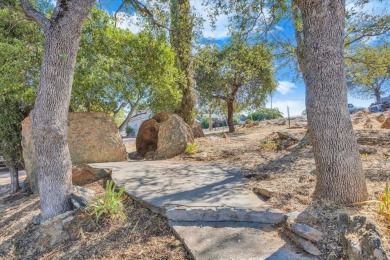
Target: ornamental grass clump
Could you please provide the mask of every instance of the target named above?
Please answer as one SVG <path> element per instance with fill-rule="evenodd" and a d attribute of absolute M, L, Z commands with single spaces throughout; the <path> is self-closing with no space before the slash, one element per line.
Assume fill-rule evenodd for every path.
<path fill-rule="evenodd" d="M 198 144 L 194 143 L 188 143 L 186 147 L 185 153 L 188 154 L 193 154 L 197 152 L 198 148 Z"/>
<path fill-rule="evenodd" d="M 96 198 L 96 202 L 91 205 L 92 209 L 90 214 L 95 217 L 97 223 L 103 217 L 112 220 L 125 219 L 126 217 L 124 210 L 124 206 L 122 202 L 122 197 L 125 188 L 123 187 L 117 192 L 116 186 L 111 179 L 106 184 L 105 192 L 105 196 Z"/>

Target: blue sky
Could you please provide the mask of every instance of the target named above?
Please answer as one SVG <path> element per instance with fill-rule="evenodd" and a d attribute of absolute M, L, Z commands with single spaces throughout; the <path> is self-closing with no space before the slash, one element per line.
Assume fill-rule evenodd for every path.
<path fill-rule="evenodd" d="M 272 106 L 278 108 L 287 116 L 287 106 L 289 106 L 291 116 L 300 115 L 305 108 L 305 87 L 301 79 L 297 76 L 297 72 L 290 66 L 278 67 L 275 71 L 276 78 L 278 82 L 278 87 L 272 98 Z M 211 27 L 207 14 L 207 10 L 202 5 L 202 0 L 191 0 L 191 4 L 196 11 L 198 15 L 202 16 L 205 21 L 202 32 L 204 39 L 209 39 L 216 43 L 221 44 L 229 41 L 229 32 L 227 28 L 228 22 L 228 16 L 224 15 L 217 17 L 215 25 L 215 29 Z M 286 20 L 278 23 L 272 33 L 277 37 L 281 37 L 290 39 L 294 42 L 294 33 L 291 21 Z M 374 13 L 385 13 L 390 14 L 390 8 L 388 0 L 382 1 L 373 1 L 365 5 L 363 9 L 357 9 L 357 10 Z M 136 24 L 138 20 L 138 16 L 134 13 L 130 15 L 123 13 L 119 13 L 119 17 L 122 18 L 119 26 L 130 30 L 137 33 L 140 29 Z M 117 10 L 121 2 L 116 0 L 100 0 L 101 7 L 111 13 Z M 368 107 L 375 99 L 365 100 L 359 99 L 349 96 L 348 101 L 356 106 Z M 354 0 L 348 0 L 346 8 L 348 9 L 352 8 Z M 271 107 L 270 98 L 265 106 Z M 370 40 L 375 42 L 375 39 Z"/>

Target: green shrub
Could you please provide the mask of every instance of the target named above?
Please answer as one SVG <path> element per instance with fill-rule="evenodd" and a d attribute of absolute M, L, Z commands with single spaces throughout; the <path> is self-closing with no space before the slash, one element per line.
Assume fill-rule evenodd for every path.
<path fill-rule="evenodd" d="M 253 122 L 253 120 L 248 118 L 245 120 L 245 124 L 252 124 Z"/>
<path fill-rule="evenodd" d="M 95 202 L 95 203 L 91 205 L 92 209 L 90 214 L 96 218 L 96 222 L 99 222 L 99 220 L 102 216 L 108 218 L 112 220 L 117 219 L 125 219 L 126 217 L 124 210 L 124 206 L 122 202 L 122 196 L 124 192 L 124 187 L 122 187 L 117 193 L 116 186 L 111 179 L 106 184 L 106 192 L 104 197 L 98 197 Z"/>
<path fill-rule="evenodd" d="M 185 153 L 188 154 L 193 154 L 197 152 L 198 148 L 198 144 L 194 143 L 188 143 L 186 147 Z"/>
<path fill-rule="evenodd" d="M 134 131 L 134 129 L 130 126 L 126 126 L 125 131 L 126 131 L 126 135 L 128 136 L 132 134 Z"/>
<path fill-rule="evenodd" d="M 207 117 L 202 117 L 201 119 L 201 123 L 200 123 L 202 128 L 204 129 L 208 129 L 209 127 L 209 118 Z"/>
<path fill-rule="evenodd" d="M 254 121 L 258 121 L 274 119 L 281 118 L 283 117 L 283 113 L 280 112 L 279 109 L 275 108 L 271 109 L 269 108 L 263 108 L 261 109 L 248 115 L 248 118 L 254 120 Z"/>
<path fill-rule="evenodd" d="M 260 140 L 259 149 L 261 151 L 272 151 L 276 149 L 276 147 L 277 147 L 275 142 L 273 141 L 266 140 L 262 140 L 261 142 Z"/>
<path fill-rule="evenodd" d="M 239 125 L 241 122 L 240 117 L 236 116 L 233 118 L 233 121 L 234 125 Z"/>

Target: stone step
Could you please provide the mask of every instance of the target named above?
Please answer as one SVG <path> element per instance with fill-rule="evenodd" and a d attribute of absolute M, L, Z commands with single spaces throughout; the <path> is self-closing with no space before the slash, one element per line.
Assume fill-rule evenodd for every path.
<path fill-rule="evenodd" d="M 273 225 L 281 224 L 285 220 L 285 216 L 282 211 L 265 206 L 257 208 L 251 209 L 238 208 L 222 207 L 196 207 L 174 206 L 168 206 L 166 209 L 165 214 L 168 219 L 172 221 L 179 222 L 248 222 L 264 224 L 275 224 Z"/>
<path fill-rule="evenodd" d="M 215 260 L 222 259 L 247 259 L 288 260 L 303 260 L 316 259 L 290 243 L 279 234 L 272 226 L 267 224 L 234 222 L 177 222 L 169 221 L 169 224 L 176 235 L 183 242 L 194 259 L 201 260 L 211 259 Z"/>

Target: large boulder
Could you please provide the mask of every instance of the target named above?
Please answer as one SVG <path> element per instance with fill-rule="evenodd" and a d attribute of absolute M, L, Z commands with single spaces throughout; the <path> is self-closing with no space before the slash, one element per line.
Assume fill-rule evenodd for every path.
<path fill-rule="evenodd" d="M 156 120 L 152 118 L 152 119 L 145 120 L 141 125 L 138 132 L 136 140 L 136 145 L 137 153 L 138 155 L 143 157 L 144 156 L 149 152 L 153 152 L 157 149 L 157 145 L 159 128 L 159 124 Z"/>
<path fill-rule="evenodd" d="M 182 118 L 177 115 L 166 112 L 162 112 L 147 120 L 142 123 L 137 136 L 136 145 L 138 156 L 144 157 L 148 159 L 151 158 L 160 159 L 167 158 L 171 158 L 184 152 L 188 143 L 193 142 L 193 136 L 191 127 L 186 124 Z"/>
<path fill-rule="evenodd" d="M 192 143 L 194 140 L 192 130 L 189 125 L 185 123 L 183 119 L 177 115 L 173 114 L 169 118 L 168 120 L 161 124 L 159 131 L 158 136 L 157 150 L 154 156 L 155 159 L 160 159 L 171 158 L 178 155 L 183 153 L 186 149 L 188 143 Z"/>
<path fill-rule="evenodd" d="M 168 120 L 172 114 L 173 113 L 165 112 L 161 112 L 153 116 L 153 119 L 157 121 L 158 123 L 162 123 Z"/>
<path fill-rule="evenodd" d="M 86 112 L 84 113 L 69 113 L 68 118 L 68 142 L 71 159 L 73 165 L 88 163 L 110 162 L 119 161 L 126 161 L 128 156 L 117 127 L 112 117 L 107 114 L 99 112 Z M 34 192 L 38 191 L 36 175 L 37 168 L 35 151 L 31 136 L 31 122 L 28 116 L 22 123 L 22 137 L 23 157 L 25 164 L 25 168 L 28 180 L 31 188 Z"/>
<path fill-rule="evenodd" d="M 192 125 L 192 129 L 193 137 L 196 138 L 200 138 L 205 136 L 202 128 L 200 124 L 196 122 Z"/>

